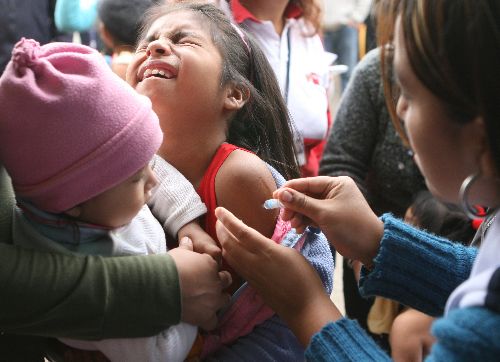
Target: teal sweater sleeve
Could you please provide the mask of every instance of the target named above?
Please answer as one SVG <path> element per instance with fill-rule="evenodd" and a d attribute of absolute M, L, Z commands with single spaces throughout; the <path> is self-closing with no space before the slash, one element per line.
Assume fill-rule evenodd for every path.
<path fill-rule="evenodd" d="M 457 309 L 453 310 L 444 318 L 438 319 L 433 325 L 431 331 L 433 335 L 437 338 L 437 342 L 433 346 L 430 354 L 425 362 L 444 361 L 498 361 L 500 354 L 500 315 L 488 309 L 480 307 L 469 307 L 471 308 Z"/>
<path fill-rule="evenodd" d="M 85 31 L 92 27 L 97 18 L 97 0 L 90 0 L 82 2 L 81 0 L 57 0 L 56 4 L 54 17 L 56 26 L 60 31 L 70 32 L 73 31 Z"/>
<path fill-rule="evenodd" d="M 2 293 L 0 300 L 0 331 L 5 333 L 96 339 L 115 337 L 133 337 L 153 335 L 180 321 L 181 312 L 180 291 L 177 272 L 174 262 L 169 255 L 140 256 L 107 258 L 88 256 L 71 256 L 40 252 L 0 243 L 0 289 Z"/>
<path fill-rule="evenodd" d="M 430 355 L 426 358 L 426 362 L 443 361 L 497 361 L 500 354 L 500 315 L 484 308 L 475 307 L 453 310 L 445 318 L 437 319 L 432 328 L 432 333 L 437 339 L 431 350 Z M 358 324 L 355 320 L 342 319 L 334 323 L 327 324 L 320 332 L 313 336 L 306 352 L 306 361 L 389 361 L 390 359 L 375 343 Z"/>
<path fill-rule="evenodd" d="M 306 361 L 324 362 L 339 361 L 350 361 L 354 362 L 361 361 L 389 361 L 390 359 L 376 344 L 359 325 L 357 321 L 343 318 L 333 323 L 329 323 L 318 333 L 313 336 L 305 354 Z"/>
<path fill-rule="evenodd" d="M 435 315 L 442 314 L 446 300 L 454 288 L 469 276 L 478 249 L 458 245 L 433 235 L 414 229 L 386 213 L 382 218 L 384 222 L 384 235 L 372 271 L 362 270 L 361 291 L 364 295 L 379 295 L 395 299 L 405 304 Z M 437 339 L 426 361 L 450 361 L 497 360 L 500 353 L 500 315 L 481 307 L 452 310 L 446 317 L 436 320 L 431 331 Z M 328 324 L 312 338 L 306 352 L 306 359 L 312 361 L 385 361 L 389 359 L 355 321 L 342 319 L 336 322 Z"/>
<path fill-rule="evenodd" d="M 463 246 L 445 239 L 414 228 L 389 214 L 385 214 L 381 218 L 384 223 L 384 233 L 378 254 L 374 260 L 374 269 L 370 272 L 363 268 L 360 280 L 360 293 L 364 296 L 380 296 L 389 298 L 433 316 L 438 316 L 443 314 L 445 303 L 452 291 L 460 284 L 468 278 L 475 258 L 478 252 L 477 248 Z"/>

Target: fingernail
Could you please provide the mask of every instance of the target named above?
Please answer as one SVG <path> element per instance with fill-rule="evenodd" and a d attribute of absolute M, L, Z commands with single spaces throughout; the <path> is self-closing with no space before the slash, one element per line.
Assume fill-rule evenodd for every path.
<path fill-rule="evenodd" d="M 286 190 L 280 194 L 280 199 L 283 201 L 287 202 L 291 202 L 293 198 L 293 197 L 292 193 Z"/>
<path fill-rule="evenodd" d="M 262 205 L 264 209 L 275 209 L 283 207 L 283 206 L 279 200 L 275 199 L 269 199 L 265 201 L 263 205 Z"/>
<path fill-rule="evenodd" d="M 186 236 L 182 238 L 181 239 L 179 242 L 179 244 L 189 244 L 191 241 L 189 237 Z"/>

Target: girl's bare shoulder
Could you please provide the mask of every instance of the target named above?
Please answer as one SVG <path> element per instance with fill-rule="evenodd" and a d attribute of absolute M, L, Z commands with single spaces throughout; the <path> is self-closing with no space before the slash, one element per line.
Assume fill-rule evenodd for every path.
<path fill-rule="evenodd" d="M 255 228 L 266 235 L 271 236 L 275 226 L 276 218 L 278 214 L 278 210 L 265 210 L 262 206 L 265 200 L 269 199 L 276 188 L 276 184 L 272 175 L 264 162 L 257 155 L 241 150 L 234 150 L 222 166 L 219 171 L 215 182 L 216 186 L 217 204 L 226 208 L 231 211 L 249 225 Z"/>

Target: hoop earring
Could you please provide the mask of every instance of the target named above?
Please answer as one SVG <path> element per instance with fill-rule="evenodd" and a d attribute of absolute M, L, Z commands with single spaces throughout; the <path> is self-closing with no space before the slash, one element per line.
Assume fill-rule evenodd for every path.
<path fill-rule="evenodd" d="M 465 214 L 471 219 L 483 219 L 488 215 L 479 214 L 478 210 L 474 207 L 469 204 L 468 199 L 468 194 L 470 190 L 472 184 L 476 181 L 479 176 L 479 173 L 474 173 L 467 177 L 463 182 L 460 188 L 459 193 L 459 198 L 461 207 Z"/>

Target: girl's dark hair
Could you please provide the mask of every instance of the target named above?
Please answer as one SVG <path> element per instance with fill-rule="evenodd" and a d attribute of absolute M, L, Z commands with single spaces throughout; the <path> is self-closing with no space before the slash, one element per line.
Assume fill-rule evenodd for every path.
<path fill-rule="evenodd" d="M 275 168 L 287 179 L 298 177 L 300 173 L 293 145 L 292 128 L 288 111 L 281 93 L 274 73 L 265 56 L 251 36 L 233 24 L 220 9 L 213 5 L 205 3 L 189 2 L 181 2 L 152 8 L 148 13 L 143 28 L 143 35 L 154 21 L 169 13 L 177 11 L 191 11 L 199 14 L 201 20 L 207 23 L 212 39 L 222 56 L 222 64 L 221 87 L 231 82 L 242 89 L 245 93 L 249 92 L 249 100 L 234 116 L 229 125 L 227 137 L 227 141 L 238 146 L 249 149 Z M 240 35 L 239 30 L 245 35 Z"/>
<path fill-rule="evenodd" d="M 421 191 L 416 196 L 410 207 L 414 218 L 417 221 L 415 226 L 421 228 L 438 235 L 445 237 L 450 240 L 459 242 L 465 245 L 469 245 L 473 238 L 476 231 L 473 226 L 471 221 L 457 206 L 445 204 L 434 198 L 429 191 Z"/>
<path fill-rule="evenodd" d="M 496 0 L 386 0 L 390 9 L 396 9 L 400 16 L 406 51 L 412 68 L 418 79 L 436 96 L 443 101 L 450 116 L 459 123 L 467 123 L 480 116 L 486 125 L 489 142 L 498 171 L 500 168 L 500 106 L 500 93 L 498 89 L 500 82 L 500 68 L 497 63 L 500 58 L 500 2 Z M 386 41 L 391 36 L 385 36 Z"/>

